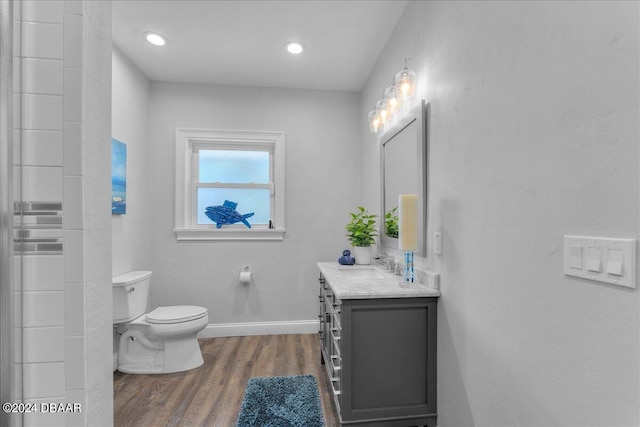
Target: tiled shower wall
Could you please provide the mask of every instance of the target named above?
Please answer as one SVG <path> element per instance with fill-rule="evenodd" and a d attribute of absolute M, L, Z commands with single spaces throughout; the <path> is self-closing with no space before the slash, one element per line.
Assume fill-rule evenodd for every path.
<path fill-rule="evenodd" d="M 88 371 L 101 372 L 87 356 L 87 305 L 92 303 L 85 271 L 92 262 L 85 255 L 85 215 L 92 215 L 85 205 L 85 146 L 89 143 L 109 143 L 109 133 L 102 130 L 103 125 L 95 116 L 103 101 L 109 106 L 110 72 L 98 71 L 110 68 L 110 2 L 31 0 L 14 2 L 14 15 L 21 21 L 14 24 L 21 32 L 14 34 L 16 51 L 20 51 L 20 60 L 14 64 L 15 88 L 21 105 L 20 142 L 21 180 L 16 179 L 15 194 L 21 194 L 22 202 L 16 203 L 16 223 L 23 222 L 15 236 L 23 241 L 15 246 L 16 277 L 22 281 L 22 325 L 23 399 L 30 402 L 81 403 L 81 413 L 53 414 L 38 413 L 25 415 L 24 425 L 87 425 L 92 419 L 106 421 L 110 419 L 109 403 L 96 404 L 95 416 L 88 409 L 88 403 L 94 397 L 110 399 L 111 386 L 99 377 L 88 387 Z M 101 118 L 110 128 L 110 115 Z M 100 53 L 108 50 L 107 63 Z M 109 164 L 108 151 L 101 161 Z M 110 272 L 110 259 L 105 259 L 106 266 Z M 102 22 L 108 13 L 108 26 Z"/>

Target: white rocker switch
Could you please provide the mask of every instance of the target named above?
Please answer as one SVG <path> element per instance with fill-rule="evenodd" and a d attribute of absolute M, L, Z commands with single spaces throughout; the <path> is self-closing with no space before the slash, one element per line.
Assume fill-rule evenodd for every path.
<path fill-rule="evenodd" d="M 602 252 L 600 247 L 588 247 L 587 270 L 593 272 L 601 272 L 602 268 L 601 255 L 601 251 Z"/>
<path fill-rule="evenodd" d="M 573 245 L 569 247 L 570 268 L 579 270 L 583 270 L 583 250 L 582 246 L 577 246 Z"/>
<path fill-rule="evenodd" d="M 596 236 L 587 236 L 565 235 L 563 245 L 563 271 L 565 275 L 596 282 L 600 282 L 631 289 L 635 289 L 639 287 L 636 281 L 636 268 L 638 239 L 617 237 L 611 238 Z"/>
<path fill-rule="evenodd" d="M 623 264 L 624 254 L 622 250 L 616 249 L 609 249 L 609 256 L 607 266 L 607 273 L 613 275 L 620 276 L 624 276 L 623 269 Z"/>

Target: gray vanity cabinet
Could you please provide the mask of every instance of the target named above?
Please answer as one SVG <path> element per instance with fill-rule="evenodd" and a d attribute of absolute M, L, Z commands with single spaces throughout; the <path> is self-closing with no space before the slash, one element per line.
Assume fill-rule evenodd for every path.
<path fill-rule="evenodd" d="M 367 426 L 436 426 L 436 393 L 437 297 L 338 299 L 321 274 L 320 279 L 320 324 L 321 360 L 324 364 L 331 383 L 334 399 L 342 425 Z"/>

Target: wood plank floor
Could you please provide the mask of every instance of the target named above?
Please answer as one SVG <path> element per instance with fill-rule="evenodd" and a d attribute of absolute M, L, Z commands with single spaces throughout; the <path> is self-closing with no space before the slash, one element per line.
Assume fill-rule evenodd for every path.
<path fill-rule="evenodd" d="M 250 377 L 313 374 L 318 381 L 326 427 L 340 426 L 332 397 L 331 391 L 324 368 L 320 363 L 320 348 L 317 334 L 300 335 L 274 335 L 200 339 L 200 343 L 205 365 L 193 370 L 174 374 L 152 375 L 141 375 L 125 374 L 118 371 L 114 372 L 114 423 L 116 427 L 137 426 L 208 426 L 235 427 L 246 385 Z"/>

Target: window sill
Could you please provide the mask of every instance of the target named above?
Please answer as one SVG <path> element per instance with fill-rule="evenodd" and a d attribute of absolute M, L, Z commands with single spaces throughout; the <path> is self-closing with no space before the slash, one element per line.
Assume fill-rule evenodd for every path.
<path fill-rule="evenodd" d="M 174 229 L 177 241 L 201 241 L 205 240 L 218 241 L 227 241 L 231 240 L 240 241 L 283 241 L 286 229 L 195 229 L 184 228 L 180 229 Z"/>

